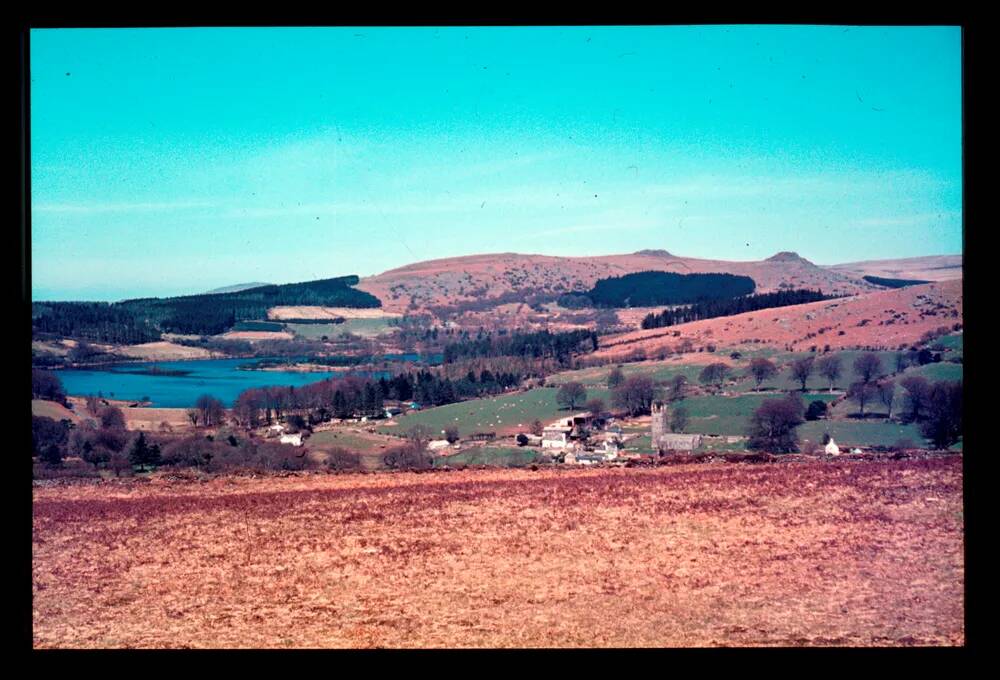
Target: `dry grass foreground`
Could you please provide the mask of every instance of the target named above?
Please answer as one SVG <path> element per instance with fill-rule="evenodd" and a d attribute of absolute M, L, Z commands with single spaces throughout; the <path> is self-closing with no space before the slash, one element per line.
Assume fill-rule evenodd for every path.
<path fill-rule="evenodd" d="M 202 483 L 185 481 L 44 487 L 34 489 L 33 552 L 33 617 L 35 647 L 491 647 L 829 645 L 964 645 L 962 471 L 960 456 L 926 460 L 748 465 L 689 465 L 654 469 L 520 470 L 265 478 L 218 478 Z"/>

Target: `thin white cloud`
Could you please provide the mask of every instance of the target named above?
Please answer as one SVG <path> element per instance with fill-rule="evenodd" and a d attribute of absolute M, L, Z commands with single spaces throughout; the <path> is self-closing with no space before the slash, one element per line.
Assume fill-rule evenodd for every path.
<path fill-rule="evenodd" d="M 32 205 L 32 213 L 75 214 L 150 212 L 158 212 L 213 207 L 213 203 L 202 201 L 174 201 L 172 202 L 138 202 L 75 204 L 57 204 L 45 203 Z"/>

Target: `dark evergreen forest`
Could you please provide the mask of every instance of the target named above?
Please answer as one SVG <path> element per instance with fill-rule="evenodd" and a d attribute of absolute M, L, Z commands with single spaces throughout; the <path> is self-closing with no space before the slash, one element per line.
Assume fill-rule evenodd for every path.
<path fill-rule="evenodd" d="M 868 282 L 876 285 L 888 288 L 898 288 L 929 283 L 931 281 L 919 280 L 913 280 L 886 278 L 867 275 L 862 278 Z"/>
<path fill-rule="evenodd" d="M 162 332 L 204 335 L 213 335 L 226 332 L 239 322 L 265 318 L 268 308 L 280 305 L 305 305 L 368 308 L 380 307 L 381 303 L 374 295 L 351 288 L 360 281 L 357 275 L 299 283 L 263 286 L 230 293 L 208 294 L 163 298 L 142 298 L 113 303 L 75 302 L 39 302 L 32 305 L 32 331 L 102 342 L 133 344 L 158 340 Z"/>
<path fill-rule="evenodd" d="M 795 305 L 818 301 L 835 297 L 825 295 L 821 292 L 804 289 L 795 289 L 763 294 L 752 295 L 723 300 L 704 301 L 692 305 L 663 310 L 659 313 L 651 313 L 644 318 L 641 325 L 642 329 L 658 328 L 705 319 L 731 315 L 763 309 Z"/>
<path fill-rule="evenodd" d="M 612 308 L 688 304 L 704 300 L 725 299 L 750 294 L 755 290 L 755 283 L 750 277 L 727 274 L 708 273 L 680 274 L 670 272 L 651 271 L 627 274 L 619 277 L 612 277 L 598 280 L 589 292 L 565 294 L 559 301 L 566 306 L 591 306 L 605 308 Z"/>

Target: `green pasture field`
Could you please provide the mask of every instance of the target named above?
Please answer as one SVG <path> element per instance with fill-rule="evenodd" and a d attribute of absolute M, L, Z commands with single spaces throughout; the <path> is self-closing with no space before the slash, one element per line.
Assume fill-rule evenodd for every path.
<path fill-rule="evenodd" d="M 951 381 L 963 380 L 963 365 L 959 364 L 941 361 L 943 362 L 933 363 L 908 368 L 900 377 L 921 376 L 932 382 L 944 380 Z"/>
<path fill-rule="evenodd" d="M 931 343 L 931 345 L 941 343 L 950 352 L 962 352 L 964 343 L 964 333 L 960 333 L 944 336 Z"/>
<path fill-rule="evenodd" d="M 841 376 L 835 381 L 834 390 L 842 390 L 858 379 L 853 367 L 854 361 L 865 352 L 854 350 L 832 351 L 827 354 L 807 352 L 782 352 L 769 357 L 778 367 L 779 373 L 775 378 L 762 382 L 762 388 L 770 387 L 782 391 L 797 390 L 801 388 L 801 384 L 791 376 L 791 366 L 793 362 L 804 357 L 813 356 L 817 361 L 824 356 L 838 356 L 841 361 Z M 882 363 L 883 375 L 891 375 L 895 370 L 895 356 L 898 352 L 890 351 L 876 351 Z M 807 391 L 829 390 L 829 381 L 814 370 L 806 383 Z M 752 377 L 748 375 L 749 363 L 742 370 L 740 385 L 746 385 L 745 389 L 753 389 L 754 385 Z"/>
<path fill-rule="evenodd" d="M 635 375 L 646 375 L 659 382 L 667 382 L 677 375 L 684 375 L 690 382 L 697 383 L 698 376 L 705 366 L 715 362 L 714 354 L 705 354 L 705 363 L 693 364 L 681 364 L 662 361 L 631 363 L 622 364 L 623 374 L 627 377 Z M 597 385 L 606 386 L 609 375 L 615 365 L 604 366 L 560 372 L 547 379 L 547 384 L 559 385 L 574 381 L 587 385 Z"/>
<path fill-rule="evenodd" d="M 689 422 L 684 432 L 693 434 L 736 435 L 744 435 L 751 415 L 765 399 L 782 398 L 783 394 L 765 394 L 746 394 L 734 397 L 728 397 L 719 395 L 690 397 L 674 403 L 671 408 L 684 407 L 688 412 Z M 807 393 L 803 396 L 803 401 L 807 406 L 811 401 L 818 400 L 828 402 L 833 401 L 838 395 Z"/>
<path fill-rule="evenodd" d="M 799 427 L 797 431 L 800 442 L 808 441 L 820 444 L 824 433 L 829 433 L 840 447 L 849 446 L 891 446 L 901 439 L 908 439 L 918 446 L 926 445 L 916 424 L 902 424 L 884 421 L 820 420 L 807 422 Z"/>
<path fill-rule="evenodd" d="M 522 448 L 494 447 L 484 446 L 469 449 L 449 456 L 435 456 L 434 461 L 434 467 L 464 465 L 473 466 L 482 465 L 506 467 L 520 467 L 539 462 L 543 459 L 543 455 L 539 449 L 526 447 Z"/>
<path fill-rule="evenodd" d="M 470 400 L 413 412 L 397 417 L 397 426 L 381 426 L 377 431 L 389 434 L 402 435 L 415 425 L 426 426 L 435 436 L 450 426 L 458 427 L 460 436 L 465 437 L 477 432 L 509 433 L 527 431 L 534 420 L 538 419 L 544 424 L 573 412 L 559 408 L 555 398 L 558 388 L 544 387 L 523 392 Z M 610 404 L 610 392 L 606 389 L 587 388 L 587 398 L 600 398 Z M 574 411 L 583 411 L 582 406 Z"/>

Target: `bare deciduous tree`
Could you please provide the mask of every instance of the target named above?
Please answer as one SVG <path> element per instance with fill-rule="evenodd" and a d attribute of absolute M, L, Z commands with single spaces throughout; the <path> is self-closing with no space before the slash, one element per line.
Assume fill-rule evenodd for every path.
<path fill-rule="evenodd" d="M 777 368 L 775 364 L 769 360 L 762 358 L 756 358 L 751 361 L 749 371 L 755 382 L 756 388 L 759 391 L 761 385 L 764 381 L 774 377 L 777 373 Z"/>

